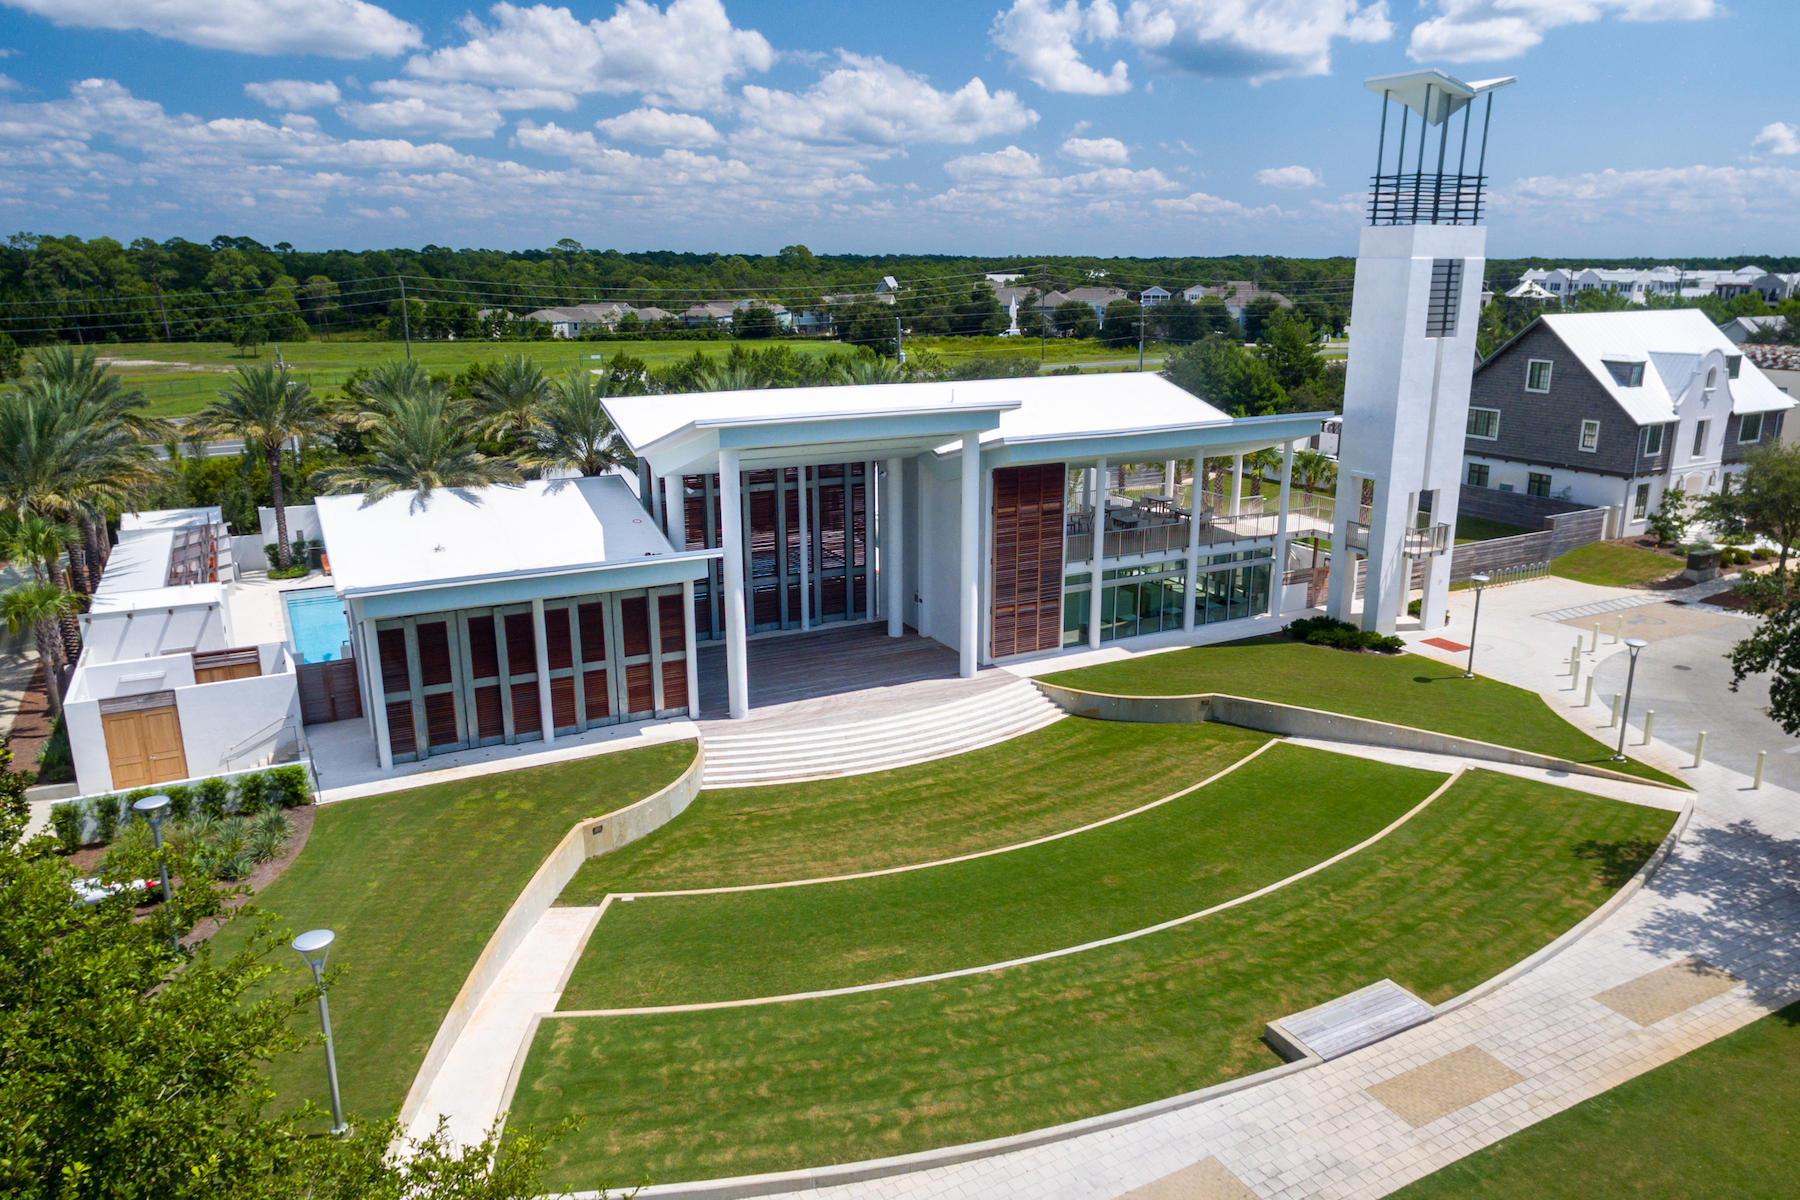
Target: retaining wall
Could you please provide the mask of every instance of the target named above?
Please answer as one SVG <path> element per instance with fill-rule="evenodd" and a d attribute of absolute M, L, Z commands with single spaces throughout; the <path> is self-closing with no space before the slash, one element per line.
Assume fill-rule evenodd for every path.
<path fill-rule="evenodd" d="M 1655 786 L 1671 786 L 1604 768 L 1481 741 L 1418 728 L 1291 705 L 1213 693 L 1166 697 L 1118 696 L 1084 691 L 1035 679 L 1034 683 L 1056 704 L 1075 715 L 1096 719 L 1145 723 L 1178 723 L 1216 721 L 1285 736 L 1314 738 L 1458 756 Z"/>
<path fill-rule="evenodd" d="M 652 795 L 606 815 L 578 822 L 558 843 L 519 894 L 494 931 L 447 1012 L 400 1110 L 401 1129 L 409 1128 L 456 1041 L 520 944 L 565 888 L 583 862 L 644 837 L 682 813 L 699 793 L 704 763 L 704 750 L 697 741 L 694 760 L 675 781 Z"/>

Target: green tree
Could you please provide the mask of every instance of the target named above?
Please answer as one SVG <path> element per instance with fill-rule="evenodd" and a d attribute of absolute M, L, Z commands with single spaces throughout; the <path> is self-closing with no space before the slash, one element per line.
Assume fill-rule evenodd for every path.
<path fill-rule="evenodd" d="M 1054 328 L 1059 335 L 1081 338 L 1093 338 L 1099 330 L 1099 319 L 1090 305 L 1082 301 L 1070 300 L 1056 305 L 1051 317 Z"/>
<path fill-rule="evenodd" d="M 362 385 L 366 397 L 349 422 L 362 432 L 367 459 L 322 470 L 315 477 L 318 486 L 330 492 L 364 492 L 371 503 L 398 491 L 411 490 L 417 493 L 415 502 L 422 503 L 438 488 L 476 487 L 519 482 L 518 465 L 510 459 L 491 457 L 481 451 L 470 405 L 450 398 L 448 388 L 413 360 L 389 360 L 371 371 Z"/>
<path fill-rule="evenodd" d="M 1770 673 L 1768 713 L 1789 736 L 1800 735 L 1800 602 L 1791 602 L 1762 615 L 1753 634 L 1735 644 L 1728 656 L 1733 674 L 1731 689 L 1736 692 L 1745 678 L 1753 674 Z"/>
<path fill-rule="evenodd" d="M 15 636 L 29 630 L 34 638 L 43 668 L 50 711 L 56 717 L 62 713 L 62 698 L 57 669 L 63 658 L 59 625 L 63 618 L 77 611 L 74 597 L 49 582 L 30 580 L 0 593 L 0 617 Z M 7 1056 L 0 1053 L 0 1061 Z"/>
<path fill-rule="evenodd" d="M 737 311 L 732 322 L 733 333 L 739 337 L 749 339 L 766 339 L 776 336 L 780 331 L 779 318 L 770 306 L 759 301 L 746 305 Z"/>
<path fill-rule="evenodd" d="M 51 583 L 55 581 L 57 566 L 64 552 L 79 542 L 79 535 L 74 527 L 56 522 L 35 512 L 0 516 L 0 562 L 24 565 L 38 582 Z"/>
<path fill-rule="evenodd" d="M 1279 411 L 1286 401 L 1286 395 L 1267 363 L 1261 357 L 1227 338 L 1217 335 L 1173 353 L 1166 362 L 1162 373 L 1173 382 L 1233 416 L 1266 415 Z"/>
<path fill-rule="evenodd" d="M 279 567 L 291 566 L 291 550 L 287 530 L 284 487 L 281 475 L 281 455 L 284 444 L 291 439 L 325 433 L 335 425 L 329 409 L 305 382 L 291 379 L 285 367 L 261 366 L 240 368 L 236 378 L 191 420 L 190 428 L 208 438 L 241 438 L 247 449 L 259 453 L 268 471 L 273 507 L 276 518 Z"/>
<path fill-rule="evenodd" d="M 473 386 L 474 414 L 487 436 L 513 440 L 520 438 L 537 422 L 539 409 L 548 394 L 549 382 L 542 368 L 529 356 L 514 353 L 487 367 Z"/>
<path fill-rule="evenodd" d="M 872 353 L 865 353 L 852 356 L 841 356 L 833 365 L 833 382 L 855 385 L 873 385 L 903 382 L 908 379 L 908 371 L 892 360 L 882 358 Z"/>
<path fill-rule="evenodd" d="M 1656 510 L 1649 515 L 1647 522 L 1648 529 L 1660 544 L 1678 543 L 1684 540 L 1691 517 L 1686 490 L 1680 487 L 1669 487 L 1664 490 Z"/>
<path fill-rule="evenodd" d="M 1737 526 L 1749 533 L 1769 538 L 1779 546 L 1778 570 L 1785 573 L 1789 547 L 1800 542 L 1800 446 L 1776 443 L 1756 447 L 1746 457 L 1744 470 L 1728 490 L 1709 496 L 1699 507 L 1699 516 L 1715 526 Z"/>
<path fill-rule="evenodd" d="M 1319 352 L 1313 327 L 1303 318 L 1279 310 L 1265 323 L 1260 355 L 1284 390 L 1292 390 L 1314 383 L 1323 373 L 1326 364 Z"/>
<path fill-rule="evenodd" d="M 951 333 L 964 336 L 988 336 L 997 334 L 1009 326 L 1006 313 L 994 290 L 984 284 L 978 284 L 953 305 L 949 320 Z"/>
<path fill-rule="evenodd" d="M 1145 316 L 1145 311 L 1138 302 L 1127 299 L 1118 299 L 1108 303 L 1104 311 L 1104 318 L 1101 324 L 1101 336 L 1106 345 L 1118 347 L 1135 345 L 1139 342 Z"/>
<path fill-rule="evenodd" d="M 525 433 L 526 446 L 520 458 L 522 466 L 540 471 L 571 468 L 584 476 L 599 476 L 616 467 L 635 468 L 636 460 L 620 437 L 604 406 L 604 399 L 611 394 L 611 377 L 576 368 L 551 383 L 533 424 Z"/>

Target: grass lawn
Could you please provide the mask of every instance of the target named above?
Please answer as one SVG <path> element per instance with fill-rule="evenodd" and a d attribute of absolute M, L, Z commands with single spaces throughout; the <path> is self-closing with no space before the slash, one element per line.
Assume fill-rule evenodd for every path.
<path fill-rule="evenodd" d="M 788 785 L 703 792 L 677 822 L 630 846 L 587 862 L 560 898 L 565 904 L 597 904 L 608 893 L 777 882 L 915 864 L 1002 846 L 1069 829 L 1131 809 L 1200 781 L 1252 752 L 1268 735 L 1220 726 L 1141 725 L 1070 718 L 998 745 L 893 771 Z"/>
<path fill-rule="evenodd" d="M 1025 1131 L 1150 1101 L 1276 1065 L 1260 1038 L 1263 1023 L 1388 976 L 1433 1003 L 1449 998 L 1518 961 L 1574 924 L 1627 878 L 1669 828 L 1673 816 L 1513 777 L 1479 772 L 1466 776 L 1412 821 L 1373 847 L 1290 887 L 1214 916 L 1114 945 L 1002 971 L 866 994 L 738 1008 L 607 1018 L 546 1019 L 539 1029 L 511 1112 L 514 1122 L 542 1125 L 579 1113 L 585 1124 L 553 1145 L 552 1187 L 716 1177 L 891 1155 Z"/>
<path fill-rule="evenodd" d="M 1578 762 L 1601 765 L 1660 782 L 1681 784 L 1667 775 L 1635 761 L 1611 764 L 1611 749 L 1558 717 L 1536 693 L 1488 678 L 1462 679 L 1462 668 L 1407 654 L 1390 656 L 1349 653 L 1273 637 L 1143 656 L 1045 676 L 1046 681 L 1103 693 L 1152 696 L 1218 692 L 1322 709 L 1497 743 Z"/>
<path fill-rule="evenodd" d="M 1136 366 L 1138 350 L 1135 340 L 1129 346 L 1113 346 L 1097 339 L 1050 337 L 1041 342 L 1036 337 L 969 337 L 920 336 L 907 338 L 907 349 L 926 350 L 952 363 L 982 358 L 1041 360 L 1047 367 L 1077 363 L 1112 361 Z M 1162 360 L 1171 348 L 1163 342 L 1145 343 L 1146 368 L 1155 371 L 1156 365 L 1147 360 Z"/>
<path fill-rule="evenodd" d="M 1601 586 L 1624 587 L 1660 579 L 1679 572 L 1683 567 L 1683 560 L 1638 546 L 1619 542 L 1595 542 L 1568 552 L 1552 559 L 1551 574 L 1581 582 Z"/>
<path fill-rule="evenodd" d="M 1456 522 L 1455 537 L 1457 544 L 1493 540 L 1534 532 L 1527 528 L 1473 516 L 1459 514 Z"/>
<path fill-rule="evenodd" d="M 1800 1175 L 1800 1037 L 1800 1005 L 1793 1005 L 1481 1150 L 1392 1195 L 1394 1200 L 1588 1200 L 1596 1196 L 1667 1200 L 1689 1200 L 1696 1197 L 1785 1197 L 1794 1195 Z"/>
<path fill-rule="evenodd" d="M 566 1010 L 666 1005 L 779 995 L 921 976 L 1066 948 L 1196 912 L 1289 876 L 1376 833 L 1444 783 L 1444 775 L 1288 745 L 1276 745 L 1221 780 L 1152 809 L 1072 836 L 989 856 L 902 873 L 750 892 L 641 898 L 609 907 L 572 974 L 559 1006 Z"/>
<path fill-rule="evenodd" d="M 346 1109 L 377 1117 L 397 1109 L 449 1005 L 507 908 L 558 841 L 577 821 L 630 803 L 674 780 L 693 759 L 694 743 L 680 742 L 325 805 L 319 809 L 308 844 L 289 869 L 255 899 L 254 909 L 273 913 L 287 931 L 329 927 L 339 935 L 331 953 L 331 1011 Z M 313 1098 L 325 1104 L 320 1051 L 314 1046 L 270 1064 L 271 1079 L 284 1104 Z M 307 973 L 296 955 L 282 949 L 275 958 L 283 988 L 300 991 Z M 220 951 L 238 948 L 250 930 L 241 917 L 213 938 Z M 316 1015 L 309 1007 L 298 1018 L 307 1033 L 316 1033 Z"/>

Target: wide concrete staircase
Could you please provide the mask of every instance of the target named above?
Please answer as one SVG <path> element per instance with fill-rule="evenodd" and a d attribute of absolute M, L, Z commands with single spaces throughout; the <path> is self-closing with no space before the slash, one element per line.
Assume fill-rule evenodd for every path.
<path fill-rule="evenodd" d="M 935 687 L 917 685 L 870 707 L 886 715 L 843 719 L 822 706 L 740 722 L 714 721 L 701 723 L 706 756 L 703 779 L 705 788 L 743 787 L 876 772 L 974 750 L 1042 728 L 1066 715 L 1029 681 L 996 674 L 985 677 L 980 687 L 947 688 L 943 680 Z"/>

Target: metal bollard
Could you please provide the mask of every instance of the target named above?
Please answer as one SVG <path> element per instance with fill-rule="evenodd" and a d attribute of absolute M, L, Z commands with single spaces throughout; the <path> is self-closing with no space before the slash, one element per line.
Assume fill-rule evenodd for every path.
<path fill-rule="evenodd" d="M 1757 757 L 1752 790 L 1758 790 L 1762 789 L 1767 756 L 1767 750 L 1759 750 Z"/>
<path fill-rule="evenodd" d="M 1693 767 L 1697 769 L 1702 765 L 1707 733 L 1704 729 L 1697 733 L 1694 752 Z"/>
<path fill-rule="evenodd" d="M 1641 745 L 1649 745 L 1652 739 L 1652 730 L 1655 713 L 1654 709 L 1647 709 L 1645 716 L 1643 726 Z"/>
<path fill-rule="evenodd" d="M 1600 630 L 1600 626 L 1599 622 L 1595 622 L 1592 628 L 1592 633 L 1589 648 L 1589 653 L 1596 652 L 1599 640 Z"/>
<path fill-rule="evenodd" d="M 1591 706 L 1594 695 L 1595 679 L 1591 673 L 1587 682 L 1585 698 L 1581 707 L 1586 707 Z"/>
<path fill-rule="evenodd" d="M 1617 618 L 1617 624 L 1613 635 L 1611 644 L 1616 645 L 1620 644 L 1622 637 L 1624 621 L 1623 615 Z"/>
<path fill-rule="evenodd" d="M 1615 693 L 1612 701 L 1611 718 L 1607 728 L 1616 728 L 1619 722 L 1623 697 L 1622 693 Z"/>

